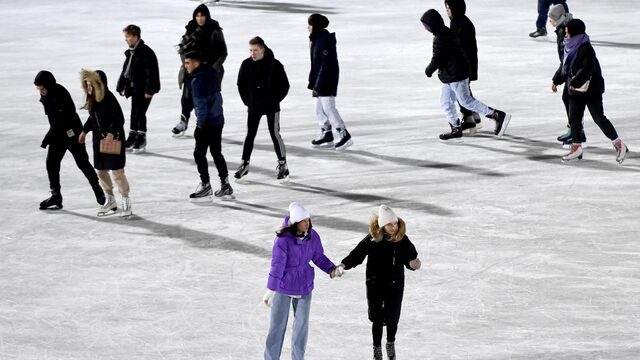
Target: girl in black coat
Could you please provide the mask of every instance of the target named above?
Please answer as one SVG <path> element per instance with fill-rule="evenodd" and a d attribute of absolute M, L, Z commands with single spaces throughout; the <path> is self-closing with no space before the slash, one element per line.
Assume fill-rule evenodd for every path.
<path fill-rule="evenodd" d="M 84 126 L 79 138 L 79 143 L 84 143 L 87 133 L 93 131 L 93 141 L 94 167 L 98 172 L 100 183 L 106 194 L 106 200 L 103 206 L 98 210 L 98 216 L 106 215 L 114 213 L 117 207 L 113 191 L 113 185 L 109 171 L 111 171 L 122 198 L 123 216 L 131 216 L 131 209 L 129 197 L 129 184 L 124 171 L 126 160 L 124 145 L 124 116 L 121 108 L 113 93 L 108 89 L 106 75 L 102 70 L 95 71 L 81 70 L 81 82 L 86 98 L 85 108 L 89 111 L 89 117 Z M 113 140 L 121 140 L 119 154 L 107 154 L 100 151 L 100 140 L 105 140 L 107 144 L 111 144 Z"/>
<path fill-rule="evenodd" d="M 569 99 L 569 120 L 573 142 L 570 152 L 561 158 L 564 162 L 576 159 L 582 159 L 583 153 L 580 136 L 583 130 L 583 121 L 584 111 L 587 107 L 593 119 L 603 132 L 612 142 L 613 146 L 617 153 L 617 162 L 622 164 L 626 156 L 628 149 L 618 136 L 614 127 L 604 114 L 602 95 L 605 90 L 605 84 L 601 72 L 601 68 L 594 49 L 590 42 L 589 36 L 585 32 L 587 26 L 579 19 L 573 19 L 567 23 L 563 61 L 553 77 L 552 91 L 557 92 L 557 86 L 567 82 Z"/>
<path fill-rule="evenodd" d="M 381 343 L 382 339 L 383 326 L 387 325 L 387 336 L 386 351 L 389 359 L 395 359 L 395 337 L 400 316 L 404 287 L 404 269 L 417 270 L 422 266 L 415 247 L 406 235 L 406 229 L 404 221 L 396 216 L 394 212 L 387 205 L 381 205 L 377 214 L 372 217 L 369 228 L 369 233 L 350 253 L 337 268 L 335 276 L 341 276 L 340 268 L 346 270 L 359 266 L 368 255 L 366 270 L 366 283 L 369 320 L 372 322 L 372 330 L 374 359 L 382 359 Z"/>

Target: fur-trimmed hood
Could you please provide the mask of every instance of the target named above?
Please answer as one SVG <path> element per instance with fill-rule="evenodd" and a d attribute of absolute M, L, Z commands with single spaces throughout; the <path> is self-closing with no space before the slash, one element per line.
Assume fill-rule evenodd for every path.
<path fill-rule="evenodd" d="M 373 215 L 369 227 L 369 233 L 372 237 L 374 242 L 378 242 L 382 240 L 386 236 L 390 237 L 390 241 L 399 241 L 403 239 L 406 233 L 406 226 L 404 221 L 398 216 L 398 228 L 397 233 L 393 236 L 386 235 L 384 232 L 384 229 L 378 226 L 378 215 Z"/>
<path fill-rule="evenodd" d="M 81 84 L 83 90 L 85 94 L 86 100 L 86 105 L 90 109 L 94 101 L 99 103 L 103 101 L 107 90 L 106 75 L 101 70 L 95 71 L 88 70 L 82 69 L 80 74 Z"/>

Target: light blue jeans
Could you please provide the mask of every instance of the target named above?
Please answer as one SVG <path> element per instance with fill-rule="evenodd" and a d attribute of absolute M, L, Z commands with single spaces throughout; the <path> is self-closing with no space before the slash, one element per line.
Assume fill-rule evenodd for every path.
<path fill-rule="evenodd" d="M 344 122 L 336 108 L 335 101 L 335 97 L 331 96 L 324 96 L 320 97 L 316 97 L 316 114 L 317 120 L 321 128 L 326 129 L 332 129 L 332 127 L 335 129 L 344 129 L 345 127 Z"/>
<path fill-rule="evenodd" d="M 275 292 L 271 308 L 270 326 L 266 341 L 266 346 L 264 356 L 264 360 L 279 360 L 282 348 L 288 320 L 290 304 L 293 304 L 293 309 L 294 317 L 292 339 L 292 360 L 303 360 L 308 337 L 309 315 L 312 295 L 310 293 L 299 298 L 292 298 L 285 294 Z"/>
<path fill-rule="evenodd" d="M 469 78 L 458 82 L 446 83 L 442 85 L 440 103 L 447 117 L 448 122 L 453 126 L 460 126 L 456 106 L 456 102 L 460 102 L 460 105 L 474 112 L 487 116 L 492 114 L 494 112 L 488 106 L 476 99 L 471 95 L 469 87 Z"/>

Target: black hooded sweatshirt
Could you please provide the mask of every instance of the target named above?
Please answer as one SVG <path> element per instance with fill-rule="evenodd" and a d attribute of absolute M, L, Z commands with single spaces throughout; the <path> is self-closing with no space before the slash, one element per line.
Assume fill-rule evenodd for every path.
<path fill-rule="evenodd" d="M 465 0 L 445 0 L 445 4 L 447 4 L 451 12 L 450 25 L 450 29 L 457 35 L 461 45 L 469 62 L 470 70 L 470 81 L 478 80 L 478 59 L 475 27 L 471 21 L 466 15 L 466 5 Z"/>
<path fill-rule="evenodd" d="M 286 96 L 289 90 L 290 86 L 286 73 L 283 66 L 275 57 L 271 49 L 265 46 L 265 53 L 263 59 L 255 61 L 250 57 L 244 60 L 241 65 L 238 76 L 237 84 L 239 93 L 244 104 L 248 107 L 248 111 L 252 113 L 268 114 L 280 111 L 280 103 Z"/>
<path fill-rule="evenodd" d="M 40 101 L 43 105 L 46 116 L 47 115 L 50 127 L 42 142 L 41 146 L 45 147 L 50 144 L 65 144 L 69 141 L 75 140 L 82 131 L 82 123 L 75 109 L 75 106 L 69 92 L 61 85 L 57 83 L 55 78 L 51 72 L 42 70 L 38 73 L 34 80 L 34 84 L 43 86 L 47 91 L 47 95 L 41 96 Z"/>
<path fill-rule="evenodd" d="M 446 27 L 440 14 L 435 9 L 430 9 L 421 16 L 421 22 L 427 26 L 434 35 L 433 44 L 433 53 L 431 61 L 425 70 L 425 74 L 429 77 L 437 70 L 439 79 L 444 83 L 450 83 L 464 80 L 470 76 L 469 64 L 463 49 L 457 36 L 450 29 Z"/>
<path fill-rule="evenodd" d="M 205 4 L 201 4 L 193 12 L 192 20 L 185 26 L 186 32 L 179 46 L 179 51 L 182 56 L 184 61 L 184 54 L 193 51 L 197 51 L 201 53 L 203 58 L 203 62 L 210 65 L 217 70 L 220 75 L 224 72 L 223 68 L 223 64 L 228 55 L 227 48 L 222 29 L 217 21 L 212 19 L 210 13 L 209 9 Z M 207 19 L 203 26 L 198 26 L 196 19 L 198 13 L 205 15 Z"/>

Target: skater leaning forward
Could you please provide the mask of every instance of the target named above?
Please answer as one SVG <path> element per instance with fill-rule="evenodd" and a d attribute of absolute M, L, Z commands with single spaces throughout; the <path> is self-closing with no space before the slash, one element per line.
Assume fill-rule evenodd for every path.
<path fill-rule="evenodd" d="M 369 319 L 372 323 L 372 334 L 374 359 L 382 360 L 382 352 L 381 345 L 384 325 L 387 329 L 386 340 L 386 351 L 389 359 L 395 359 L 395 342 L 403 297 L 404 287 L 404 268 L 411 270 L 418 270 L 422 266 L 415 247 L 406 235 L 406 226 L 404 221 L 400 218 L 386 205 L 381 205 L 378 210 L 378 214 L 372 217 L 369 226 L 369 233 L 342 261 L 337 268 L 347 270 L 360 265 L 368 257 L 366 268 L 366 289 Z M 340 270 L 335 271 L 339 276 Z"/>
<path fill-rule="evenodd" d="M 100 70 L 94 71 L 82 70 L 80 75 L 82 87 L 86 98 L 85 108 L 89 111 L 89 116 L 78 139 L 79 143 L 84 145 L 87 133 L 93 132 L 93 143 L 94 167 L 97 171 L 101 186 L 106 194 L 105 204 L 98 211 L 99 216 L 112 214 L 117 210 L 117 206 L 113 191 L 113 185 L 110 171 L 122 197 L 122 216 L 131 216 L 131 208 L 129 196 L 129 184 L 124 169 L 126 161 L 124 146 L 124 116 L 121 108 L 113 93 L 108 88 L 106 73 Z M 103 138 L 109 144 L 115 140 L 121 140 L 121 148 L 118 155 L 100 153 L 100 142 Z"/>
<path fill-rule="evenodd" d="M 440 103 L 445 112 L 451 129 L 450 133 L 444 133 L 439 136 L 441 141 L 459 140 L 462 136 L 461 123 L 456 111 L 456 100 L 462 106 L 469 110 L 483 115 L 494 120 L 496 124 L 494 131 L 495 135 L 502 136 L 506 130 L 511 116 L 499 110 L 491 108 L 473 97 L 469 90 L 469 78 L 470 72 L 468 60 L 458 38 L 450 29 L 445 26 L 442 18 L 438 11 L 430 9 L 421 16 L 421 21 L 426 30 L 434 34 L 433 45 L 433 53 L 431 61 L 425 69 L 425 74 L 430 78 L 437 69 L 438 76 L 442 83 Z"/>
<path fill-rule="evenodd" d="M 68 91 L 61 85 L 57 83 L 55 77 L 51 72 L 43 70 L 39 72 L 35 78 L 34 83 L 40 95 L 40 101 L 43 105 L 46 116 L 47 115 L 50 127 L 40 146 L 48 149 L 46 161 L 46 167 L 52 196 L 40 203 L 40 210 L 52 208 L 58 209 L 62 208 L 62 200 L 60 180 L 60 168 L 61 162 L 67 150 L 72 154 L 77 166 L 84 174 L 92 188 L 99 206 L 104 204 L 105 197 L 97 176 L 88 158 L 85 145 L 77 142 L 82 130 L 82 123 L 77 113 L 72 99 Z"/>
<path fill-rule="evenodd" d="M 225 158 L 222 153 L 222 133 L 224 125 L 224 119 L 220 83 L 217 72 L 214 68 L 204 65 L 202 54 L 195 52 L 185 54 L 185 67 L 189 75 L 190 85 L 197 121 L 197 126 L 194 132 L 195 144 L 194 157 L 201 181 L 195 192 L 190 195 L 190 199 L 194 200 L 203 199 L 208 200 L 212 194 L 208 169 L 208 162 L 206 156 L 208 149 L 211 153 L 221 182 L 221 188 L 214 193 L 216 197 L 232 198 L 233 191 L 228 180 L 228 170 Z"/>

